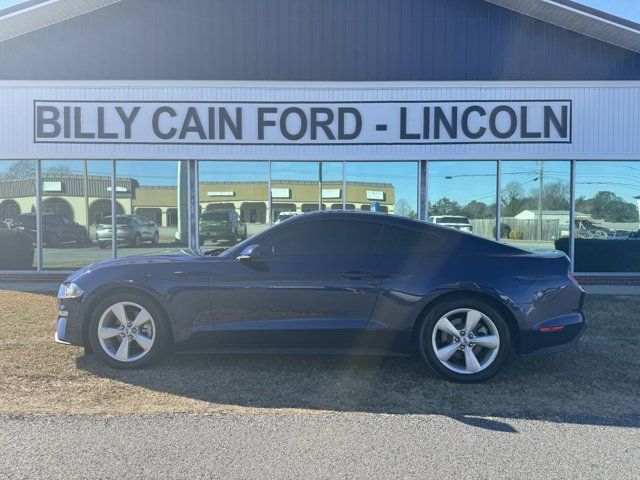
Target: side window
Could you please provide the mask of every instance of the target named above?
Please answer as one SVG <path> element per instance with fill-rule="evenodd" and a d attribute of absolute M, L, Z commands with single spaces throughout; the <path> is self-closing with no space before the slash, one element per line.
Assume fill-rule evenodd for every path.
<path fill-rule="evenodd" d="M 436 249 L 444 243 L 444 238 L 439 234 L 430 232 L 398 227 L 392 227 L 386 226 L 383 231 L 377 249 L 379 253 L 394 254 L 392 253 L 417 254 L 428 252 Z"/>
<path fill-rule="evenodd" d="M 340 220 L 333 221 L 316 221 L 290 227 L 268 238 L 261 242 L 266 253 L 276 256 L 319 255 L 354 254 L 372 253 L 376 244 L 382 227 L 377 224 L 367 222 Z"/>

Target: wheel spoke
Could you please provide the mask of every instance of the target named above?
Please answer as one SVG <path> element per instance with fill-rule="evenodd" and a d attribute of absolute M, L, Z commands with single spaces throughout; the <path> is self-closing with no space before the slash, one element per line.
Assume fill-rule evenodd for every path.
<path fill-rule="evenodd" d="M 458 350 L 459 344 L 455 342 L 451 344 L 437 350 L 436 355 L 438 359 L 444 362 L 448 361 L 453 354 Z"/>
<path fill-rule="evenodd" d="M 459 336 L 459 332 L 453 325 L 449 320 L 447 317 L 443 317 L 436 323 L 436 328 L 445 332 L 452 336 L 457 337 Z"/>
<path fill-rule="evenodd" d="M 119 335 L 123 332 L 120 329 L 111 327 L 100 327 L 98 331 L 98 336 L 102 339 L 108 339 Z"/>
<path fill-rule="evenodd" d="M 127 360 L 129 356 L 129 339 L 126 335 L 122 341 L 115 355 L 116 360 L 121 361 L 123 362 Z"/>
<path fill-rule="evenodd" d="M 147 310 L 143 308 L 144 309 L 141 309 L 132 323 L 132 328 L 137 328 L 139 327 L 150 320 L 151 320 L 151 316 Z"/>
<path fill-rule="evenodd" d="M 476 310 L 469 310 L 466 316 L 465 327 L 465 331 L 468 336 L 473 331 L 482 317 L 481 313 Z"/>
<path fill-rule="evenodd" d="M 499 348 L 499 340 L 497 336 L 493 335 L 487 335 L 483 336 L 474 337 L 471 341 L 477 345 L 487 348 Z"/>
<path fill-rule="evenodd" d="M 476 357 L 471 348 L 464 348 L 465 360 L 465 364 L 468 371 L 472 373 L 478 372 L 481 368 L 481 367 Z"/>
<path fill-rule="evenodd" d="M 116 318 L 122 325 L 126 325 L 127 321 L 127 318 L 125 309 L 123 304 L 121 303 L 117 303 L 111 307 L 111 310 Z"/>
<path fill-rule="evenodd" d="M 151 348 L 153 344 L 153 340 L 143 335 L 139 334 L 133 334 L 133 338 L 138 345 L 146 351 L 150 349 Z"/>

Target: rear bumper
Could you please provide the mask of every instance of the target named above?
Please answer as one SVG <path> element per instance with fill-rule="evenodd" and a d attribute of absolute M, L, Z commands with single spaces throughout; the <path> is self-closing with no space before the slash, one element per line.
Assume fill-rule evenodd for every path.
<path fill-rule="evenodd" d="M 116 241 L 131 241 L 135 238 L 135 234 L 128 232 L 116 232 Z M 107 233 L 109 234 L 104 234 L 96 235 L 96 241 L 103 243 L 111 243 L 112 239 L 111 232 Z"/>
<path fill-rule="evenodd" d="M 531 330 L 521 334 L 521 354 L 524 356 L 529 356 L 558 353 L 566 351 L 575 347 L 583 338 L 587 328 L 587 324 L 583 314 L 580 312 L 575 312 L 570 314 L 550 319 L 537 325 Z M 551 328 L 551 331 L 543 331 Z"/>

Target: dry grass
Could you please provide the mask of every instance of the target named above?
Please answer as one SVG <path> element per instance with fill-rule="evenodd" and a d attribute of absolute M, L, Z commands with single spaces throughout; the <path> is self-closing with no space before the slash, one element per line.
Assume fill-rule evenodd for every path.
<path fill-rule="evenodd" d="M 131 372 L 111 371 L 91 356 L 85 357 L 81 348 L 60 346 L 52 340 L 56 302 L 53 297 L 0 290 L 0 413 L 26 414 L 39 413 L 98 413 L 105 414 L 183 412 L 192 413 L 288 411 L 345 411 L 399 414 L 406 413 L 435 413 L 459 417 L 468 415 L 606 422 L 619 418 L 640 415 L 640 323 L 635 319 L 640 307 L 640 297 L 589 296 L 586 309 L 590 325 L 587 337 L 577 350 L 556 356 L 527 359 L 513 358 L 509 366 L 493 381 L 482 385 L 455 385 L 438 379 L 417 361 L 404 359 L 325 357 L 176 355 L 151 368 Z"/>

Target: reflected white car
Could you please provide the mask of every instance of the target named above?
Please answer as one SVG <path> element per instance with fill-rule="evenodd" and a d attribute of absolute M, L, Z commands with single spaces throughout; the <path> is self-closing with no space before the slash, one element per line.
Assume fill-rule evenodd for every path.
<path fill-rule="evenodd" d="M 277 218 L 275 223 L 277 224 L 282 222 L 295 216 L 299 214 L 296 212 L 290 211 L 288 212 L 282 212 L 278 214 Z"/>
<path fill-rule="evenodd" d="M 461 216 L 447 215 L 449 216 L 433 216 L 429 217 L 429 221 L 436 224 L 449 227 L 454 228 L 458 230 L 471 232 L 473 231 L 473 227 L 470 223 L 467 217 Z"/>

